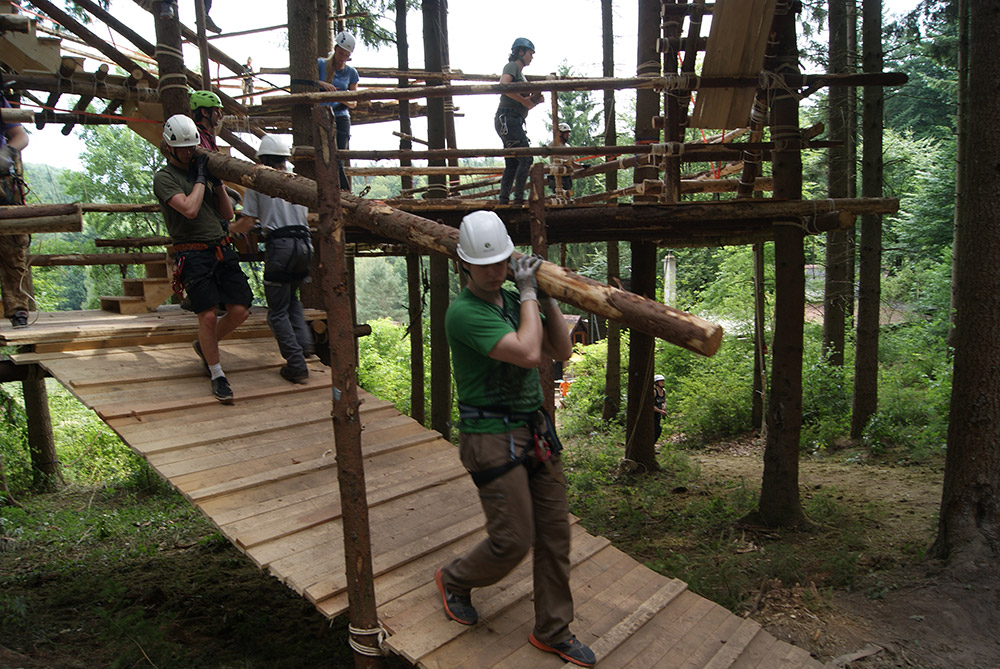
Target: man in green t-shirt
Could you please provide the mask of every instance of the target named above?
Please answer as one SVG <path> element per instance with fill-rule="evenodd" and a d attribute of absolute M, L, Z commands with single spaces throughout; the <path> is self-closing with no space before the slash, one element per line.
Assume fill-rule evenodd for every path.
<path fill-rule="evenodd" d="M 154 193 L 160 204 L 175 253 L 175 277 L 186 289 L 198 321 L 198 339 L 192 344 L 211 379 L 212 394 L 223 404 L 233 404 L 234 395 L 221 367 L 218 342 L 246 320 L 252 300 L 252 293 L 246 278 L 239 266 L 237 254 L 230 244 L 225 227 L 234 214 L 231 201 L 220 179 L 209 172 L 207 154 L 195 152 L 199 142 L 199 132 L 193 120 L 181 113 L 170 118 L 165 122 L 160 151 L 169 162 L 154 175 Z M 224 306 L 227 313 L 218 317 L 216 309 Z"/>
<path fill-rule="evenodd" d="M 451 349 L 460 411 L 460 459 L 478 487 L 488 536 L 467 554 L 438 569 L 434 577 L 447 615 L 456 622 L 473 626 L 479 619 L 471 600 L 471 590 L 495 584 L 512 571 L 533 547 L 535 626 L 528 639 L 533 646 L 581 666 L 590 667 L 596 662 L 593 652 L 568 630 L 573 617 L 573 601 L 569 583 L 570 531 L 565 481 L 551 420 L 542 409 L 543 394 L 537 368 L 545 357 L 566 361 L 573 350 L 568 331 L 556 301 L 539 292 L 535 276 L 542 260 L 528 256 L 512 257 L 514 246 L 500 218 L 494 212 L 476 211 L 462 218 L 457 250 L 468 284 L 448 309 L 445 328 Z M 519 292 L 502 289 L 510 265 Z"/>

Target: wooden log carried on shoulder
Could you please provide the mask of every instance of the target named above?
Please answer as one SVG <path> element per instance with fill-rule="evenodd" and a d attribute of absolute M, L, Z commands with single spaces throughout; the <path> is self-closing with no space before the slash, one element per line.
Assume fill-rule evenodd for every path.
<path fill-rule="evenodd" d="M 0 206 L 0 234 L 6 235 L 15 234 L 29 234 L 53 232 L 80 232 L 82 228 L 82 212 L 80 204 L 16 205 Z"/>
<path fill-rule="evenodd" d="M 563 267 L 544 261 L 537 275 L 538 284 L 543 291 L 558 300 L 620 323 L 700 354 L 710 356 L 717 352 L 724 332 L 720 326 L 693 315 L 629 292 L 608 286 L 578 275 Z M 458 230 L 409 213 L 397 210 L 379 201 L 366 200 L 347 193 L 341 193 L 344 216 L 348 223 L 422 250 L 457 258 Z M 213 152 L 206 152 L 209 158 L 209 167 L 214 175 L 263 193 L 315 209 L 319 205 L 315 181 L 300 176 L 249 163 Z"/>

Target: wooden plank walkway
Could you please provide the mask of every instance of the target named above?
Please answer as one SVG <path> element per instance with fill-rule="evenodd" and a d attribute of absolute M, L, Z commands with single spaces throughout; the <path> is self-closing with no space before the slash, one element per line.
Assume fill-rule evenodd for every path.
<path fill-rule="evenodd" d="M 41 350 L 15 355 L 18 364 L 36 363 L 44 367 L 218 526 L 219 530 L 255 563 L 298 592 L 330 618 L 347 611 L 341 513 L 330 412 L 332 394 L 329 370 L 312 358 L 308 384 L 291 386 L 277 375 L 282 361 L 271 338 L 238 338 L 222 343 L 222 362 L 237 397 L 234 406 L 221 406 L 211 397 L 202 366 L 190 347 L 192 315 L 179 314 L 100 317 L 88 311 L 77 320 L 53 315 L 44 326 L 18 331 L 0 330 L 0 342 L 10 334 L 25 350 L 41 345 Z M 471 628 L 447 620 L 432 578 L 434 570 L 484 537 L 483 519 L 473 484 L 461 466 L 454 445 L 395 410 L 391 404 L 362 392 L 361 418 L 379 617 L 389 636 L 385 647 L 421 667 L 559 667 L 564 662 L 527 644 L 533 620 L 530 558 L 500 583 L 473 594 L 482 622 Z M 573 519 L 572 582 L 576 606 L 575 634 L 596 651 L 601 667 L 820 667 L 807 652 L 775 639 L 754 623 L 688 591 L 684 582 L 658 575 L 611 545 L 607 539 L 591 535 Z M 82 342 L 95 342 L 95 348 L 80 348 Z M 111 346 L 115 341 L 146 344 Z"/>

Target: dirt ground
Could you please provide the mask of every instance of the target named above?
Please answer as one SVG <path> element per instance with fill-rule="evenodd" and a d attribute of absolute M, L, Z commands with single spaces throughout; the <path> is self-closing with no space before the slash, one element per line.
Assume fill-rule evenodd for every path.
<path fill-rule="evenodd" d="M 1000 666 L 1000 573 L 979 573 L 960 582 L 942 570 L 937 562 L 920 557 L 935 537 L 943 471 L 940 466 L 894 466 L 883 464 L 845 464 L 833 458 L 814 459 L 805 457 L 800 462 L 800 481 L 804 490 L 835 489 L 839 500 L 849 505 L 882 504 L 888 511 L 870 532 L 882 536 L 885 553 L 874 551 L 863 558 L 870 570 L 851 591 L 834 590 L 824 607 L 814 603 L 822 598 L 811 583 L 788 588 L 774 581 L 762 588 L 752 617 L 777 637 L 811 650 L 815 656 L 836 666 L 877 669 L 896 667 L 994 669 Z M 758 487 L 762 470 L 762 446 L 745 442 L 725 445 L 694 455 L 704 475 L 744 480 Z M 901 560 L 895 542 L 907 542 L 914 555 L 913 560 Z"/>

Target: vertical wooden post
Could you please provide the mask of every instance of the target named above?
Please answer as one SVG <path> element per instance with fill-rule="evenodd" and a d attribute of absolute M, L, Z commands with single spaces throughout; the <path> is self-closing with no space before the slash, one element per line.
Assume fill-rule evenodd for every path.
<path fill-rule="evenodd" d="M 50 491 L 63 481 L 55 448 L 44 374 L 37 365 L 32 365 L 27 378 L 22 383 L 27 425 L 29 451 L 32 463 L 33 488 L 43 491 Z"/>
<path fill-rule="evenodd" d="M 798 224 L 775 224 L 775 323 L 772 370 L 763 478 L 759 510 L 762 522 L 776 526 L 794 526 L 804 521 L 798 486 L 798 459 L 801 424 L 803 329 L 805 296 L 803 230 Z M 801 200 L 801 142 L 798 130 L 798 100 L 790 91 L 781 90 L 773 98 L 771 135 L 775 143 L 773 158 L 774 198 L 784 200 Z M 775 20 L 777 41 L 775 70 L 778 75 L 798 74 L 798 55 L 794 14 L 791 7 L 797 3 L 779 2 Z"/>
<path fill-rule="evenodd" d="M 197 35 L 201 70 L 202 84 L 202 90 L 212 90 L 212 82 L 206 30 L 206 13 L 204 4 L 204 0 L 195 0 L 196 20 Z"/>
<path fill-rule="evenodd" d="M 379 667 L 379 659 L 359 651 L 359 647 L 377 650 L 379 625 L 374 594 L 370 530 L 361 442 L 361 430 L 354 350 L 355 339 L 348 286 L 344 229 L 339 192 L 339 174 L 336 157 L 336 131 L 332 116 L 325 107 L 318 105 L 312 108 L 318 147 L 316 153 L 317 191 L 319 202 L 319 243 L 323 247 L 325 260 L 319 275 L 329 320 L 330 352 L 332 379 L 334 387 L 332 416 L 342 513 L 347 587 L 351 626 L 361 632 L 351 632 L 352 646 L 355 650 L 355 667 Z"/>
<path fill-rule="evenodd" d="M 431 298 L 431 428 L 441 433 L 446 439 L 450 439 L 451 397 L 451 375 L 449 349 L 444 324 L 449 301 L 449 260 L 443 256 L 433 253 L 430 257 Z M 423 0 L 422 4 L 425 69 L 429 72 L 442 72 L 442 17 L 440 0 Z M 445 119 L 443 98 L 430 98 L 427 102 L 428 136 L 429 149 L 445 148 Z M 433 175 L 428 178 L 430 188 L 425 198 L 440 198 L 446 195 L 446 177 L 442 175 Z M 439 159 L 428 161 L 429 165 L 443 166 L 445 162 Z M 439 83 L 441 79 L 433 78 L 428 80 L 427 85 Z"/>
<path fill-rule="evenodd" d="M 290 75 L 292 80 L 291 89 L 292 93 L 314 92 L 318 89 L 316 85 L 308 82 L 315 82 L 318 76 L 316 41 L 317 31 L 315 5 L 305 6 L 296 0 L 287 0 Z M 300 285 L 300 300 L 305 307 L 322 309 L 324 304 L 320 286 L 319 277 L 323 261 L 321 244 L 317 243 L 310 271 L 313 280 Z M 292 120 L 292 141 L 294 146 L 314 146 L 311 110 L 305 105 L 294 105 L 291 112 Z M 295 163 L 295 173 L 315 180 L 315 165 L 313 161 L 300 160 Z"/>
<path fill-rule="evenodd" d="M 153 10 L 157 45 L 155 52 L 159 74 L 158 87 L 165 120 L 176 114 L 189 114 L 189 97 L 185 69 L 182 57 L 182 44 L 179 14 L 176 18 L 160 18 L 160 2 L 155 2 Z M 175 11 L 180 11 L 175 2 Z"/>
<path fill-rule="evenodd" d="M 322 57 L 328 55 L 332 49 L 331 19 L 331 5 L 330 0 L 316 0 L 316 49 L 317 57 Z"/>
<path fill-rule="evenodd" d="M 395 0 L 397 56 L 398 69 L 402 72 L 409 71 L 408 56 L 407 25 L 406 17 L 407 13 L 407 0 Z M 406 151 L 412 149 L 412 143 L 409 137 L 412 133 L 409 104 L 409 100 L 399 100 L 399 118 L 401 135 L 399 145 L 400 151 Z M 403 190 L 413 189 L 413 178 L 409 175 L 401 175 L 401 186 Z M 398 80 L 398 87 L 409 87 L 409 77 L 401 76 Z M 405 167 L 413 164 L 409 158 L 400 159 L 400 165 Z"/>
<path fill-rule="evenodd" d="M 336 32 L 340 32 L 346 30 L 346 19 L 343 18 L 346 13 L 346 0 L 336 0 L 336 12 L 337 18 L 335 22 Z"/>
<path fill-rule="evenodd" d="M 408 294 L 408 310 L 409 316 L 411 361 L 410 362 L 411 388 L 411 418 L 424 425 L 425 419 L 424 358 L 423 335 L 423 302 L 421 292 L 422 285 L 421 276 L 421 256 L 418 252 L 412 251 L 406 255 Z"/>
<path fill-rule="evenodd" d="M 621 369 L 620 365 L 621 345 L 621 329 L 618 322 L 609 319 L 607 323 L 607 333 L 608 347 L 605 386 L 605 398 L 602 410 L 602 420 L 606 422 L 615 418 L 619 413 L 621 392 Z M 603 75 L 606 78 L 614 77 L 614 62 L 613 47 L 614 41 L 612 0 L 601 0 L 602 19 Z M 615 115 L 615 90 L 607 89 L 604 94 L 605 145 L 617 145 L 617 138 Z M 619 242 L 607 242 L 607 284 L 612 285 L 619 279 L 620 271 L 619 267 L 620 257 Z M 616 190 L 618 186 L 618 173 L 616 169 L 606 173 L 605 181 L 606 191 Z"/>
<path fill-rule="evenodd" d="M 530 170 L 529 197 L 530 232 L 532 249 L 532 253 L 540 256 L 548 261 L 548 249 L 545 208 L 544 179 L 545 163 L 534 163 Z M 546 357 L 539 367 L 539 376 L 543 391 L 543 406 L 550 416 L 554 416 L 555 405 L 554 390 L 553 361 Z"/>
<path fill-rule="evenodd" d="M 765 327 L 765 315 L 766 303 L 764 291 L 764 273 L 765 269 L 764 244 L 758 243 L 753 245 L 753 285 L 754 307 L 754 371 L 752 413 L 752 426 L 759 431 L 761 436 L 766 436 L 766 394 L 767 390 L 766 343 L 764 339 Z"/>
<path fill-rule="evenodd" d="M 654 338 L 633 329 L 630 333 L 628 381 L 626 457 L 649 470 L 657 469 L 653 442 L 654 424 L 652 413 L 652 389 Z M 638 14 L 637 56 L 638 76 L 657 76 L 660 70 L 660 62 L 655 43 L 660 32 L 660 2 L 652 0 L 640 0 Z M 648 242 L 631 242 L 632 260 L 631 292 L 651 298 L 655 297 L 656 263 L 656 246 Z M 659 114 L 659 96 L 652 90 L 638 90 L 636 97 L 636 111 L 635 134 L 637 144 L 659 141 L 659 133 L 653 126 L 653 117 Z M 645 179 L 656 179 L 658 174 L 655 166 L 637 167 L 634 171 L 633 183 L 641 183 Z"/>

